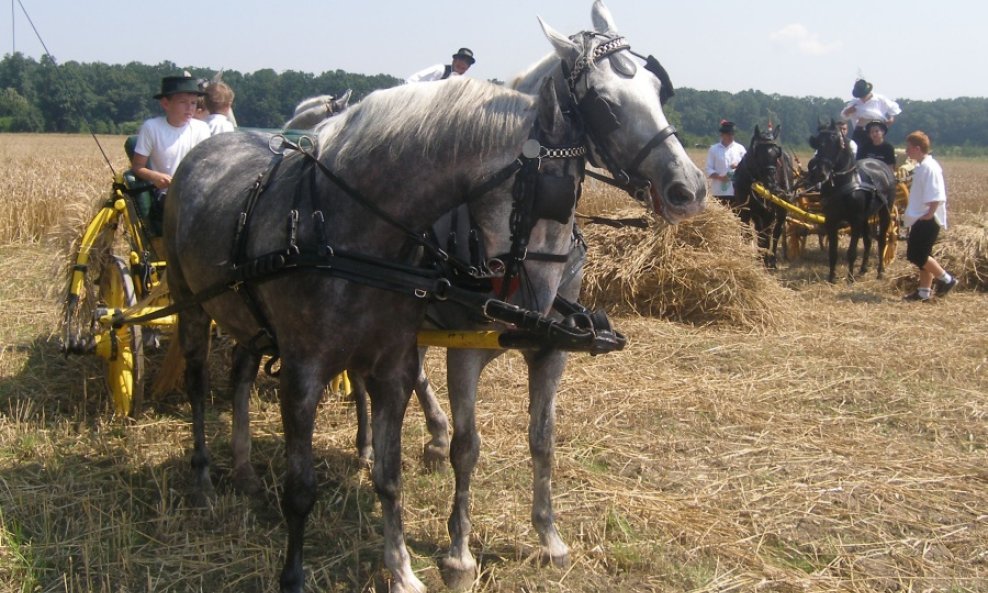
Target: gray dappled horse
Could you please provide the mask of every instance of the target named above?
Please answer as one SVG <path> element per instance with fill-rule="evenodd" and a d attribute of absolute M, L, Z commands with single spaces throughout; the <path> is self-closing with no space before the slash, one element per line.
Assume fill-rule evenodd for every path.
<path fill-rule="evenodd" d="M 282 128 L 288 130 L 309 130 L 314 128 L 325 120 L 339 114 L 347 108 L 352 93 L 352 89 L 347 89 L 345 93 L 338 97 L 331 95 L 323 95 L 312 97 L 301 102 L 296 107 L 292 117 Z"/>
<path fill-rule="evenodd" d="M 514 88 L 533 94 L 546 76 L 554 82 L 558 97 L 570 96 L 587 128 L 587 142 L 592 163 L 610 170 L 621 186 L 672 224 L 702 211 L 705 194 L 705 179 L 675 138 L 661 107 L 672 91 L 671 84 L 658 62 L 649 55 L 644 68 L 634 61 L 626 41 L 620 36 L 608 10 L 599 0 L 592 8 L 593 30 L 565 38 L 543 22 L 543 31 L 556 50 L 513 81 Z M 470 524 L 469 517 L 470 480 L 480 453 L 475 418 L 475 407 L 480 374 L 503 351 L 449 349 L 447 355 L 447 382 L 454 425 L 450 456 L 455 473 L 456 491 L 448 526 L 451 548 L 441 562 L 444 581 L 453 589 L 466 589 L 476 579 L 477 563 L 469 549 Z M 563 567 L 569 560 L 569 551 L 555 526 L 551 495 L 551 482 L 554 448 L 555 396 L 566 361 L 565 351 L 545 348 L 522 351 L 529 369 L 529 445 L 533 463 L 532 522 L 539 536 L 542 556 Z M 525 262 L 529 285 L 543 300 L 528 304 L 535 310 L 546 310 L 556 294 L 576 302 L 582 278 L 582 248 L 571 250 L 563 283 L 551 284 L 540 272 L 557 267 L 534 259 Z M 426 444 L 427 461 L 441 445 L 446 432 L 445 419 L 428 411 L 437 408 L 424 375 L 420 375 L 418 392 L 433 440 Z M 474 320 L 444 306 L 437 313 L 449 327 L 463 328 L 474 324 Z M 540 220 L 535 232 L 545 225 L 554 223 Z"/>
<path fill-rule="evenodd" d="M 179 342 L 186 359 L 186 388 L 192 408 L 194 501 L 201 503 L 213 493 L 203 415 L 209 380 L 206 358 L 211 317 L 237 341 L 233 371 L 235 459 L 246 459 L 236 435 L 246 435 L 246 396 L 263 352 L 280 354 L 279 392 L 288 465 L 281 504 L 288 530 L 288 547 L 280 579 L 282 591 L 301 592 L 303 585 L 302 555 L 305 523 L 317 495 L 311 443 L 316 405 L 330 379 L 345 368 L 362 379 L 371 393 L 375 461 L 371 476 L 381 503 L 384 527 L 384 564 L 391 570 L 393 591 L 421 591 L 425 588 L 412 571 L 403 533 L 400 499 L 401 422 L 419 366 L 416 338 L 428 300 L 453 293 L 446 278 L 421 272 L 414 264 L 423 231 L 440 215 L 469 198 L 471 215 L 480 225 L 498 226 L 511 210 L 513 178 L 502 175 L 520 161 L 519 151 L 539 121 L 558 121 L 558 103 L 468 79 L 378 91 L 321 127 L 314 152 L 273 150 L 270 135 L 220 134 L 200 144 L 184 159 L 175 176 L 165 208 L 165 241 L 170 265 L 169 282 L 174 300 L 183 306 L 178 325 Z M 554 233 L 531 234 L 529 248 L 559 255 L 569 253 L 572 236 L 572 217 Z M 258 480 L 249 464 L 235 467 L 235 480 L 249 484 Z M 556 286 L 563 270 L 557 265 L 545 285 Z"/>
<path fill-rule="evenodd" d="M 878 278 L 882 278 L 884 270 L 884 253 L 895 199 L 896 183 L 893 171 L 885 162 L 875 159 L 855 160 L 855 154 L 832 119 L 829 125 L 823 125 L 809 140 L 809 145 L 817 151 L 808 164 L 808 184 L 820 184 L 821 203 L 828 240 L 829 282 L 836 283 L 836 268 L 838 256 L 838 231 L 846 223 L 850 230 L 850 243 L 847 251 L 848 281 L 854 281 L 854 266 L 859 238 L 863 238 L 863 252 L 860 274 L 866 273 L 871 246 L 871 217 L 878 215 Z"/>

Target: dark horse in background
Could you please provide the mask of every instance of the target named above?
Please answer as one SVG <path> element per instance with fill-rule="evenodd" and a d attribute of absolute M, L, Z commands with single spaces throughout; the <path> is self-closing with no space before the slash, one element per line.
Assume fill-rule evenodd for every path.
<path fill-rule="evenodd" d="M 761 131 L 757 124 L 747 151 L 735 170 L 734 179 L 735 197 L 732 206 L 743 222 L 754 226 L 758 248 L 762 253 L 765 266 L 774 269 L 777 264 L 777 248 L 786 218 L 786 209 L 759 196 L 752 191 L 752 184 L 759 182 L 775 195 L 788 197 L 793 189 L 792 165 L 790 156 L 784 152 L 778 140 L 781 132 L 781 126 Z"/>
<path fill-rule="evenodd" d="M 871 244 L 871 218 L 877 215 L 879 220 L 878 245 L 878 277 L 882 278 L 884 270 L 884 253 L 896 188 L 894 173 L 886 163 L 875 159 L 855 160 L 855 155 L 832 119 L 829 125 L 822 125 L 816 134 L 809 139 L 809 145 L 817 151 L 808 164 L 808 183 L 820 185 L 822 211 L 826 219 L 825 226 L 829 244 L 829 282 L 835 282 L 838 253 L 838 232 L 844 224 L 849 225 L 851 235 L 847 254 L 849 282 L 854 280 L 853 270 L 859 238 L 864 238 L 864 248 L 860 273 L 866 273 Z"/>

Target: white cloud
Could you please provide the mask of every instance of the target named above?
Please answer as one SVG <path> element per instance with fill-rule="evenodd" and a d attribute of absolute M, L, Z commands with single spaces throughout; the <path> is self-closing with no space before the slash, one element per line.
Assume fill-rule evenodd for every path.
<path fill-rule="evenodd" d="M 805 54 L 815 56 L 820 56 L 835 52 L 841 49 L 843 43 L 839 41 L 824 43 L 818 34 L 812 32 L 802 24 L 791 23 L 770 34 L 770 39 L 781 44 L 792 47 Z"/>

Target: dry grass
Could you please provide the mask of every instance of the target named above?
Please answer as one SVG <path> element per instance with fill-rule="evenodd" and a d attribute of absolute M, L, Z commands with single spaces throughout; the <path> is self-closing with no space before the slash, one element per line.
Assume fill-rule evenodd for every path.
<path fill-rule="evenodd" d="M 719 279 L 759 276 L 758 284 L 732 283 L 724 301 L 707 300 L 706 308 L 741 308 L 741 315 L 709 311 L 690 324 L 629 313 L 613 320 L 630 339 L 625 351 L 599 357 L 573 356 L 560 388 L 554 493 L 559 525 L 574 554 L 569 570 L 540 567 L 529 558 L 538 540 L 529 522 L 531 467 L 527 456 L 525 370 L 520 356 L 509 354 L 491 364 L 480 389 L 477 417 L 484 444 L 473 488 L 473 549 L 483 564 L 477 591 L 846 592 L 988 592 L 988 380 L 988 323 L 985 294 L 965 283 L 942 302 L 905 305 L 898 300 L 914 273 L 900 258 L 881 282 L 870 275 L 853 285 L 827 285 L 823 253 L 811 247 L 803 260 L 768 276 L 754 265 L 752 251 L 737 235 L 709 237 L 710 249 L 697 239 L 733 225 L 716 210 L 694 226 L 642 233 L 641 251 L 680 261 L 681 272 L 639 264 L 643 274 L 662 273 L 662 287 L 625 275 L 646 302 L 669 281 L 691 286 L 666 298 L 689 300 L 709 281 L 689 261 L 709 261 Z M 254 501 L 235 495 L 225 478 L 230 469 L 230 406 L 224 395 L 225 352 L 214 355 L 214 400 L 207 419 L 219 480 L 216 504 L 208 511 L 190 509 L 183 498 L 188 489 L 189 411 L 180 393 L 153 400 L 136 422 L 112 422 L 98 361 L 64 357 L 48 337 L 58 318 L 56 247 L 27 239 L 0 245 L 0 592 L 249 592 L 273 590 L 286 538 L 277 504 L 284 467 L 276 384 L 262 377 L 253 402 L 254 463 L 268 488 Z M 385 591 L 379 510 L 366 473 L 355 466 L 353 406 L 333 394 L 321 406 L 314 449 L 322 495 L 310 519 L 306 560 L 310 591 Z M 421 472 L 417 456 L 427 436 L 418 408 L 412 406 L 404 430 L 406 527 L 415 569 L 432 591 L 443 591 L 435 561 L 446 545 L 445 522 L 452 496 L 452 475 Z M 945 161 L 953 225 L 941 247 L 943 260 L 984 262 L 984 226 L 978 227 L 988 162 Z M 594 214 L 626 207 L 625 197 L 593 189 L 580 208 Z M 626 238 L 592 233 L 592 264 L 631 252 L 614 246 Z M 445 361 L 434 351 L 426 361 L 431 377 L 443 377 Z M 87 206 L 105 193 L 104 180 L 87 196 Z M 10 138 L 0 135 L 0 151 L 9 151 Z M 748 311 L 762 306 L 765 322 Z"/>

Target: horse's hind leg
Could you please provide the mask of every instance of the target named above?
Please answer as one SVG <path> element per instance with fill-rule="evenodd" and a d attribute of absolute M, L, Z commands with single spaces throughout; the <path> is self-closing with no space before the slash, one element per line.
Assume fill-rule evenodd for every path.
<path fill-rule="evenodd" d="M 210 476 L 210 457 L 205 436 L 205 402 L 209 387 L 209 374 L 208 363 L 210 319 L 201 308 L 193 307 L 184 311 L 179 315 L 178 326 L 179 339 L 186 363 L 185 378 L 185 385 L 191 408 L 192 416 L 193 448 L 191 463 L 193 475 L 193 489 L 190 495 L 190 504 L 199 507 L 207 506 L 214 492 L 213 486 Z"/>
<path fill-rule="evenodd" d="M 262 485 L 250 462 L 251 442 L 249 415 L 250 392 L 256 378 L 261 359 L 260 355 L 254 353 L 237 343 L 234 348 L 232 356 L 231 385 L 233 404 L 232 443 L 234 485 L 242 494 L 253 495 L 261 491 Z"/>
<path fill-rule="evenodd" d="M 888 238 L 888 234 L 891 223 L 891 211 L 883 206 L 879 212 L 879 234 L 877 238 L 878 249 L 877 250 L 878 264 L 877 279 L 882 279 L 884 275 L 885 259 L 885 252 Z"/>
<path fill-rule="evenodd" d="M 384 563 L 391 573 L 393 580 L 390 590 L 395 593 L 425 593 L 425 586 L 412 571 L 410 559 L 405 543 L 402 517 L 401 496 L 401 428 L 408 400 L 411 381 L 417 369 L 409 368 L 405 379 L 376 380 L 372 377 L 367 377 L 367 385 L 371 398 L 371 404 L 375 461 L 371 472 L 373 483 L 381 505 L 384 527 Z"/>
<path fill-rule="evenodd" d="M 554 521 L 551 485 L 555 438 L 555 400 L 559 382 L 565 367 L 567 353 L 560 351 L 539 351 L 525 356 L 529 367 L 529 443 L 533 466 L 533 498 L 531 519 L 540 539 L 542 555 L 554 564 L 561 567 L 569 564 L 569 550 L 559 534 Z"/>
<path fill-rule="evenodd" d="M 434 391 L 424 370 L 424 360 L 426 349 L 419 349 L 419 367 L 414 390 L 425 417 L 427 429 L 431 437 L 423 449 L 423 463 L 426 469 L 432 471 L 437 471 L 442 469 L 447 461 L 449 454 L 448 419 L 439 404 Z"/>
<path fill-rule="evenodd" d="M 449 588 L 455 591 L 462 591 L 471 588 L 476 578 L 477 564 L 469 549 L 470 523 L 470 483 L 479 454 L 480 439 L 476 429 L 475 408 L 478 382 L 481 371 L 490 358 L 489 353 L 464 350 L 449 350 L 447 354 L 447 381 L 454 428 L 450 446 L 450 458 L 455 478 L 455 490 L 453 506 L 447 525 L 451 542 L 448 554 L 439 562 L 443 579 Z"/>
<path fill-rule="evenodd" d="M 837 261 L 839 256 L 838 243 L 838 223 L 829 223 L 827 227 L 828 257 L 829 263 L 829 272 L 828 281 L 832 284 L 836 282 L 836 273 Z"/>
<path fill-rule="evenodd" d="M 861 266 L 859 272 L 862 276 L 867 273 L 869 264 L 869 259 L 871 251 L 872 238 L 871 237 L 871 224 L 866 213 L 864 223 L 861 229 L 861 236 L 863 245 L 862 260 Z"/>

